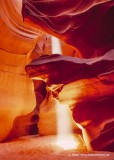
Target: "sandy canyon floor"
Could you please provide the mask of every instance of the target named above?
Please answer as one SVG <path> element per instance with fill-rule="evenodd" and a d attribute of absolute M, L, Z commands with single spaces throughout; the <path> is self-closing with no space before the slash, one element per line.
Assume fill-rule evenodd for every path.
<path fill-rule="evenodd" d="M 46 160 L 69 160 L 92 160 L 114 160 L 114 153 L 108 152 L 90 152 L 84 151 L 84 147 L 82 150 L 79 146 L 79 148 L 75 150 L 64 150 L 60 148 L 57 147 L 55 143 L 56 139 L 55 136 L 48 136 L 44 137 L 34 136 L 29 136 L 25 137 L 22 137 L 6 143 L 1 143 L 0 146 L 0 160 Z"/>

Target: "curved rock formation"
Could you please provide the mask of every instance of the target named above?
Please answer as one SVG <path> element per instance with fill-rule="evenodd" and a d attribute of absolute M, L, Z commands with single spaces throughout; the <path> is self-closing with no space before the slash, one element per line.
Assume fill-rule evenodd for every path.
<path fill-rule="evenodd" d="M 82 0 L 78 1 L 74 0 L 63 0 L 62 2 L 59 0 L 54 1 L 50 0 L 51 1 L 45 0 L 41 1 L 41 0 L 34 1 L 30 0 L 23 0 L 23 7 L 22 12 L 24 19 L 28 20 L 29 22 L 33 24 L 34 22 L 35 27 L 39 28 L 39 25 L 41 30 L 41 27 L 48 32 L 62 39 L 74 47 L 77 52 L 79 57 L 91 58 L 92 57 L 100 56 L 104 54 L 111 49 L 113 49 L 114 43 L 114 23 L 113 19 L 114 15 L 114 1 L 112 0 L 100 0 L 102 1 L 94 0 L 90 0 L 86 1 Z"/>
<path fill-rule="evenodd" d="M 45 56 L 33 61 L 32 63 L 26 66 L 26 70 L 30 77 L 37 80 L 41 79 L 46 82 L 50 89 L 54 97 L 56 97 L 60 102 L 64 104 L 68 104 L 71 109 L 73 113 L 73 117 L 75 121 L 83 126 L 87 131 L 90 137 L 91 144 L 94 150 L 113 150 L 114 141 L 113 138 L 114 111 L 113 110 L 114 102 L 113 97 L 114 99 L 114 49 L 103 56 L 99 58 L 87 59 L 82 60 L 78 58 L 68 57 L 57 55 Z M 47 98 L 44 106 L 49 108 L 50 102 L 49 98 Z M 47 124 L 49 129 L 51 124 Z M 54 100 L 50 97 L 52 102 Z M 54 103 L 52 106 L 54 107 Z M 42 127 L 43 130 L 43 124 Z"/>
<path fill-rule="evenodd" d="M 22 13 L 21 15 L 22 1 L 20 0 L 1 0 L 0 9 L 0 141 L 7 140 L 13 137 L 22 135 L 31 134 L 29 133 L 35 134 L 37 131 L 37 124 L 38 118 L 36 111 L 34 109 L 36 105 L 33 82 L 29 79 L 25 71 L 25 66 L 34 59 L 42 55 L 47 54 L 47 55 L 51 54 L 51 36 L 37 29 L 32 27 L 29 23 L 23 23 Z M 74 50 L 63 42 L 60 43 L 63 47 L 63 53 L 74 55 Z M 40 100 L 42 99 L 39 93 Z M 68 46 L 67 48 L 66 50 L 66 46 Z"/>
<path fill-rule="evenodd" d="M 1 0 L 0 11 L 0 141 L 2 141 L 8 137 L 9 137 L 9 133 L 11 137 L 29 134 L 29 129 L 31 125 L 30 123 L 31 113 L 34 109 L 34 107 L 36 104 L 34 91 L 34 87 L 32 82 L 28 77 L 25 71 L 25 65 L 33 59 L 35 54 L 34 49 L 37 44 L 38 43 L 40 47 L 41 45 L 37 42 L 41 41 L 42 37 L 42 33 L 36 29 L 34 29 L 29 25 L 26 23 L 27 24 L 23 24 L 23 22 L 21 14 L 21 1 L 7 0 L 6 1 L 2 0 Z M 22 120 L 17 119 L 20 117 L 24 117 L 26 115 L 30 115 L 28 118 L 24 118 L 24 124 Z M 10 133 L 12 129 L 13 129 L 14 132 L 13 126 L 14 124 L 15 132 Z M 30 56 L 32 51 L 33 57 Z M 17 121 L 16 126 L 15 125 L 15 121 Z M 41 46 L 41 49 L 39 49 L 41 52 L 42 48 Z M 38 55 L 35 56 L 38 57 Z"/>
<path fill-rule="evenodd" d="M 62 1 L 49 1 L 45 0 L 41 1 L 23 0 L 23 4 L 22 13 L 25 20 L 30 23 L 37 28 L 41 28 L 47 32 L 60 38 L 72 46 L 76 51 L 78 56 L 87 58 L 96 57 L 100 58 L 88 59 L 83 59 L 68 57 L 61 56 L 59 55 L 45 56 L 32 62 L 30 65 L 26 66 L 26 70 L 30 77 L 37 80 L 42 79 L 49 87 L 52 92 L 54 97 L 58 98 L 61 103 L 68 104 L 72 110 L 74 120 L 86 129 L 90 137 L 90 141 L 92 146 L 94 150 L 108 150 L 112 151 L 114 147 L 113 131 L 114 123 L 114 118 L 113 107 L 114 103 L 113 99 L 114 95 L 113 89 L 114 81 L 114 50 L 110 50 L 114 48 L 114 23 L 113 19 L 114 15 L 114 0 L 91 1 L 93 0 L 85 1 L 73 1 L 75 0 L 70 1 L 66 0 Z M 48 99 L 47 102 L 48 105 Z"/>
<path fill-rule="evenodd" d="M 73 118 L 78 125 L 73 127 L 75 133 L 81 131 L 76 127 L 80 125 L 87 131 L 90 138 L 90 142 L 94 150 L 106 150 L 113 151 L 114 147 L 114 141 L 113 137 L 114 131 L 114 113 L 113 109 L 114 103 L 114 49 L 114 23 L 113 19 L 114 15 L 114 0 L 90 0 L 86 1 L 66 0 L 61 1 L 43 0 L 23 0 L 23 4 L 22 11 L 23 17 L 22 19 L 21 10 L 21 0 L 1 0 L 0 11 L 0 84 L 1 82 L 0 91 L 0 113 L 0 141 L 5 141 L 17 136 L 37 133 L 38 111 L 45 102 L 47 108 L 51 105 L 50 100 L 54 101 L 56 97 L 62 104 L 68 104 L 73 114 Z M 51 33 L 65 42 L 61 42 L 63 55 L 51 55 L 51 41 L 50 36 L 46 32 Z M 54 126 L 52 128 L 53 122 L 44 126 L 38 124 L 40 134 L 55 134 Z M 33 80 L 34 86 L 31 80 L 26 76 L 25 67 L 28 74 Z M 45 116 L 54 115 L 53 110 L 50 110 L 49 115 L 45 113 Z M 38 122 L 48 123 L 42 119 Z M 50 132 L 48 129 L 48 125 L 52 130 Z M 27 20 L 23 23 L 23 18 Z M 38 116 L 42 116 L 41 111 Z M 41 107 L 40 105 L 43 100 Z"/>

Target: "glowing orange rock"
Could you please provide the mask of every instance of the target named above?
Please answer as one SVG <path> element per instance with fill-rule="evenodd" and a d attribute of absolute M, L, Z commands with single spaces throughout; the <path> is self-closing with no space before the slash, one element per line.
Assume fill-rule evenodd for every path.
<path fill-rule="evenodd" d="M 113 102 L 114 94 L 114 75 L 113 71 L 114 63 L 114 49 L 102 57 L 90 59 L 82 59 L 58 55 L 44 56 L 39 58 L 35 60 L 30 64 L 26 66 L 26 70 L 30 77 L 36 81 L 40 79 L 46 83 L 55 98 L 59 99 L 61 103 L 69 105 L 73 113 L 73 117 L 76 123 L 78 123 L 85 128 L 88 133 L 92 147 L 96 150 L 113 150 L 113 129 L 114 113 L 113 109 L 114 101 Z M 48 110 L 48 105 L 50 105 L 49 98 L 45 101 L 47 108 L 43 107 Z M 52 126 L 50 122 L 48 125 L 49 131 Z M 54 119 L 54 113 L 52 117 L 51 119 Z M 38 91 L 36 88 L 36 94 Z M 42 97 L 44 94 L 42 91 Z M 48 112 L 52 113 L 48 111 L 47 116 Z"/>
<path fill-rule="evenodd" d="M 50 1 L 46 0 L 44 1 L 36 0 L 38 1 L 27 0 L 23 0 L 23 4 L 22 13 L 25 20 L 26 20 L 37 28 L 41 28 L 46 31 L 62 39 L 72 46 L 73 47 L 74 47 L 79 57 L 83 57 L 88 58 L 104 55 L 109 50 L 113 49 L 114 43 L 114 23 L 113 19 L 114 15 L 114 1 L 112 0 L 100 0 L 102 1 L 95 0 L 91 0 L 87 1 L 83 0 L 78 1 L 76 0 L 63 0 L 62 2 L 59 0 L 54 1 Z"/>

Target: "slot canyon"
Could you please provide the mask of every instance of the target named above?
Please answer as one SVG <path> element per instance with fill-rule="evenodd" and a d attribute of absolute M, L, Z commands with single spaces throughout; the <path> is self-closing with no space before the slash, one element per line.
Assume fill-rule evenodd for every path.
<path fill-rule="evenodd" d="M 38 0 L 1 0 L 0 11 L 0 160 L 28 160 L 52 160 L 74 159 L 81 160 L 88 159 L 99 160 L 114 160 L 114 0 Z"/>

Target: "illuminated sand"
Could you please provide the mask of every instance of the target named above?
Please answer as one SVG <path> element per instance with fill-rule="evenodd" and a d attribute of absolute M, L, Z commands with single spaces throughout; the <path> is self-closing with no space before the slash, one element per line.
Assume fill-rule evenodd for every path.
<path fill-rule="evenodd" d="M 56 137 L 54 136 L 41 137 L 35 136 L 30 136 L 26 137 L 23 137 L 19 138 L 14 141 L 0 144 L 0 160 L 46 160 L 61 160 L 65 159 L 66 160 L 74 159 L 83 160 L 83 159 L 90 160 L 88 159 L 97 160 L 101 159 L 104 160 L 113 160 L 114 154 L 114 153 L 102 152 L 91 152 L 91 154 L 88 152 L 86 150 L 84 146 L 81 146 L 82 142 L 78 136 L 77 139 L 78 143 L 79 141 L 78 149 L 74 150 L 64 150 L 61 148 L 57 147 L 55 143 L 56 141 Z"/>

